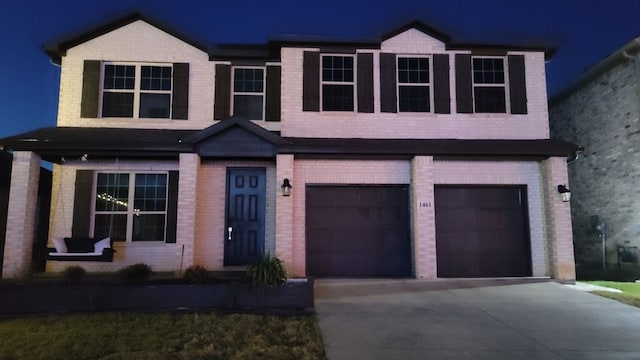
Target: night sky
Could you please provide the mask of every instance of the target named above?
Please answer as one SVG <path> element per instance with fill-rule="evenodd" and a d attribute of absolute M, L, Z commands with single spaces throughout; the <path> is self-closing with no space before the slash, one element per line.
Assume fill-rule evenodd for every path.
<path fill-rule="evenodd" d="M 45 44 L 62 40 L 77 33 L 137 11 L 199 42 L 210 44 L 242 43 L 259 44 L 284 35 L 316 35 L 347 40 L 376 38 L 414 20 L 421 21 L 452 37 L 456 42 L 541 46 L 555 49 L 554 57 L 546 64 L 549 96 L 557 95 L 582 73 L 636 37 L 640 36 L 640 0 L 531 0 L 527 1 L 485 0 L 356 0 L 291 1 L 199 0 L 120 0 L 102 1 L 0 0 L 0 39 L 4 46 L 0 60 L 0 138 L 43 127 L 54 126 L 56 122 L 60 69 L 52 64 L 43 50 Z"/>

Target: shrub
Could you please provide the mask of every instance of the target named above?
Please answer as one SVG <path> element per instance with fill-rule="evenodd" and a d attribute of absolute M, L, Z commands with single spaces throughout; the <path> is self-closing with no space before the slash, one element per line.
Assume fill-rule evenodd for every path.
<path fill-rule="evenodd" d="M 185 271 L 183 277 L 187 282 L 195 284 L 201 284 L 206 282 L 209 278 L 209 274 L 206 268 L 200 265 L 194 265 L 188 267 Z"/>
<path fill-rule="evenodd" d="M 269 254 L 263 254 L 258 262 L 250 266 L 247 270 L 246 275 L 248 280 L 252 285 L 264 287 L 265 286 L 277 286 L 283 283 L 287 275 L 286 269 L 282 261 L 278 258 Z"/>
<path fill-rule="evenodd" d="M 142 283 L 149 279 L 152 272 L 151 268 L 147 265 L 142 263 L 132 265 L 128 266 L 118 271 L 118 275 L 120 279 L 128 283 Z"/>
<path fill-rule="evenodd" d="M 64 269 L 63 273 L 64 277 L 68 283 L 73 284 L 79 284 L 86 274 L 86 273 L 85 269 L 79 266 L 73 266 L 69 266 Z"/>

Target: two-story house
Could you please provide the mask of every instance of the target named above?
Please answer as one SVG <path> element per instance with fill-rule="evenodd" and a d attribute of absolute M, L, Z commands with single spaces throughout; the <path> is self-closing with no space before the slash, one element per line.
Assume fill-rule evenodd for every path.
<path fill-rule="evenodd" d="M 412 23 L 373 41 L 352 42 L 288 39 L 259 46 L 205 47 L 137 14 L 57 44 L 48 54 L 61 68 L 58 127 L 42 129 L 0 140 L 3 147 L 13 151 L 12 191 L 3 276 L 9 276 L 25 265 L 30 253 L 28 228 L 39 159 L 55 162 L 49 241 L 67 236 L 110 238 L 116 251 L 111 261 L 77 263 L 90 271 L 112 271 L 140 261 L 159 271 L 178 271 L 196 263 L 210 270 L 237 269 L 256 260 L 261 253 L 268 252 L 282 258 L 292 276 L 337 277 L 412 277 L 428 279 L 454 277 L 548 276 L 565 280 L 575 279 L 569 203 L 562 202 L 557 186 L 567 183 L 567 159 L 578 147 L 549 139 L 544 49 L 514 46 L 458 45 L 447 36 L 420 23 Z M 60 271 L 75 261 L 47 261 L 47 271 Z"/>

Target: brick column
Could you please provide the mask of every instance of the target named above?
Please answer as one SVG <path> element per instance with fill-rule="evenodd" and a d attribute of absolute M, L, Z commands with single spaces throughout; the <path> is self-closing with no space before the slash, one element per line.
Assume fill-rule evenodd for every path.
<path fill-rule="evenodd" d="M 26 271 L 30 269 L 32 257 L 32 249 L 34 238 L 37 200 L 40 168 L 40 157 L 31 152 L 17 151 L 13 153 L 13 160 L 6 230 L 6 236 L 2 274 L 3 278 L 16 277 L 22 271 Z"/>
<path fill-rule="evenodd" d="M 189 266 L 194 264 L 195 256 L 196 228 L 196 211 L 197 189 L 197 180 L 200 163 L 200 159 L 198 155 L 193 153 L 187 153 L 179 155 L 178 209 L 177 212 L 177 236 L 178 266 L 182 265 L 181 272 Z"/>
<path fill-rule="evenodd" d="M 276 181 L 277 189 L 270 189 L 267 191 L 276 191 L 277 194 L 276 199 L 276 254 L 285 264 L 291 276 L 305 276 L 300 269 L 295 269 L 293 259 L 293 200 L 297 193 L 304 190 L 303 184 L 295 184 L 293 180 L 294 170 L 294 157 L 290 154 L 280 154 L 276 156 Z M 293 187 L 290 196 L 286 197 L 281 195 L 281 191 L 280 187 L 285 178 L 289 179 Z"/>
<path fill-rule="evenodd" d="M 569 202 L 562 202 L 561 197 L 557 190 L 558 185 L 563 184 L 570 188 L 568 184 L 568 176 L 566 159 L 562 157 L 552 157 L 542 162 L 542 170 L 544 185 L 544 189 L 543 194 L 546 207 L 547 242 L 549 261 L 549 269 L 554 279 L 571 281 L 575 280 L 575 267 L 571 217 L 571 210 Z"/>
<path fill-rule="evenodd" d="M 414 272 L 417 279 L 437 279 L 436 249 L 435 228 L 434 190 L 433 157 L 427 156 L 415 156 L 411 163 L 411 204 Z"/>

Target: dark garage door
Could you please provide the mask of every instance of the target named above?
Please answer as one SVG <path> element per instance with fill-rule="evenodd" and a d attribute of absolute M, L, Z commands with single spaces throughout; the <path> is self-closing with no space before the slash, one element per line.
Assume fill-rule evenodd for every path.
<path fill-rule="evenodd" d="M 531 272 L 526 198 L 526 188 L 520 187 L 435 187 L 436 244 L 437 248 L 437 263 L 438 277 L 491 277 L 530 276 Z"/>
<path fill-rule="evenodd" d="M 306 231 L 307 273 L 311 276 L 328 277 L 405 277 L 411 274 L 409 206 L 408 186 L 308 186 L 306 192 Z"/>

